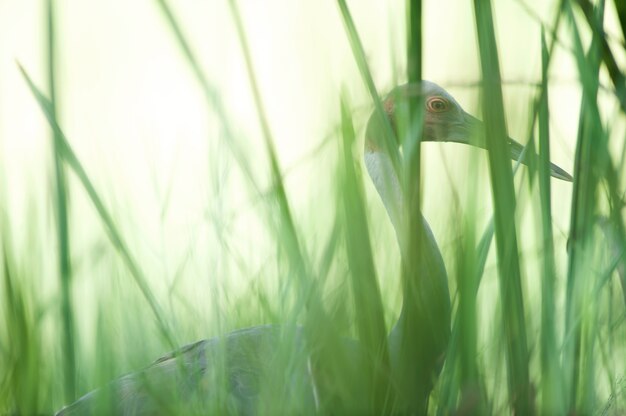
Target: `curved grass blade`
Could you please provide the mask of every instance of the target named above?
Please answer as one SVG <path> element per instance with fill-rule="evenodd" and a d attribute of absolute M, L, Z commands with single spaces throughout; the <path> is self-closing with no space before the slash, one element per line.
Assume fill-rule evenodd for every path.
<path fill-rule="evenodd" d="M 556 340 L 555 307 L 556 295 L 555 291 L 556 273 L 553 233 L 552 229 L 550 171 L 550 148 L 548 92 L 548 68 L 550 57 L 544 34 L 542 30 L 541 44 L 542 58 L 542 80 L 538 109 L 539 155 L 538 178 L 541 212 L 541 221 L 543 256 L 542 278 L 541 282 L 542 286 L 541 331 L 540 351 L 542 372 L 541 380 L 542 398 L 541 409 L 543 414 L 563 414 L 565 410 L 563 398 L 561 375 Z"/>
<path fill-rule="evenodd" d="M 574 184 L 570 232 L 567 284 L 565 335 L 563 359 L 564 380 L 568 383 L 566 393 L 569 410 L 584 413 L 592 412 L 596 403 L 596 357 L 593 352 L 598 342 L 598 319 L 599 307 L 596 303 L 597 298 L 591 296 L 604 280 L 603 274 L 594 272 L 593 263 L 598 259 L 594 254 L 597 246 L 596 227 L 600 224 L 598 218 L 602 208 L 598 197 L 602 184 L 606 184 L 609 192 L 611 227 L 615 230 L 618 241 L 624 241 L 624 228 L 621 210 L 622 203 L 615 169 L 612 164 L 609 152 L 609 133 L 604 127 L 598 103 L 601 64 L 604 59 L 603 53 L 604 31 L 601 24 L 604 18 L 604 1 L 600 1 L 592 12 L 595 24 L 591 24 L 592 38 L 589 48 L 585 53 L 580 29 L 574 15 L 573 6 L 568 4 L 567 15 L 571 28 L 575 60 L 583 93 L 581 102 L 575 164 L 575 173 L 581 177 Z M 626 300 L 623 276 L 621 280 L 623 293 Z M 625 261 L 618 257 L 617 262 Z"/>
<path fill-rule="evenodd" d="M 365 211 L 365 203 L 363 197 L 363 184 L 356 174 L 352 149 L 356 139 L 351 117 L 346 103 L 342 100 L 341 106 L 344 165 L 343 205 L 346 225 L 346 242 L 352 289 L 354 294 L 357 325 L 359 337 L 366 350 L 366 361 L 362 363 L 373 389 L 368 409 L 368 413 L 377 414 L 386 414 L 390 412 L 389 404 L 394 402 L 389 376 L 391 372 L 382 300 L 377 280 Z"/>
<path fill-rule="evenodd" d="M 370 71 L 368 66 L 363 47 L 350 12 L 345 0 L 337 0 L 346 32 L 357 66 L 373 102 L 376 114 L 378 118 L 378 122 L 382 128 L 383 144 L 386 152 L 390 157 L 397 175 L 400 171 L 400 156 L 396 144 L 395 136 L 388 118 L 383 108 L 382 103 L 379 97 Z"/>
<path fill-rule="evenodd" d="M 175 344 L 163 312 L 154 295 L 151 291 L 144 274 L 133 257 L 116 225 L 97 192 L 85 170 L 70 145 L 58 124 L 53 112 L 50 100 L 41 93 L 22 66 L 18 63 L 19 68 L 39 106 L 46 117 L 58 140 L 56 144 L 59 153 L 80 181 L 97 211 L 111 242 L 118 252 L 138 286 L 142 294 L 148 303 L 157 321 L 157 324 L 163 338 L 168 344 L 170 348 L 174 348 Z"/>
<path fill-rule="evenodd" d="M 156 0 L 170 27 L 174 33 L 174 36 L 193 72 L 200 86 L 208 105 L 217 113 L 217 119 L 221 121 L 221 128 L 226 139 L 225 142 L 234 157 L 249 183 L 257 194 L 262 193 L 248 162 L 243 147 L 229 125 L 227 112 L 216 88 L 211 84 L 206 76 L 202 71 L 200 63 L 195 54 L 187 37 L 184 35 L 182 27 L 169 4 L 166 0 Z"/>
<path fill-rule="evenodd" d="M 494 208 L 494 218 L 499 277 L 508 374 L 509 399 L 516 414 L 531 414 L 534 410 L 530 391 L 529 362 L 523 299 L 515 223 L 515 199 L 511 167 L 507 159 L 507 143 L 502 138 L 507 137 L 504 116 L 500 73 L 491 4 L 490 0 L 475 0 L 474 4 L 482 73 L 484 104 L 483 112 L 485 125 Z"/>
<path fill-rule="evenodd" d="M 61 292 L 61 308 L 63 340 L 65 400 L 69 402 L 76 397 L 76 357 L 74 339 L 74 320 L 71 296 L 72 273 L 71 266 L 70 239 L 68 214 L 69 196 L 67 186 L 65 167 L 62 160 L 61 138 L 54 128 L 52 134 L 56 192 L 56 209 L 59 273 Z M 50 92 L 50 110 L 56 120 L 57 109 L 55 72 L 56 60 L 55 40 L 56 36 L 54 0 L 48 0 L 46 4 L 47 10 L 47 50 L 48 54 L 47 58 L 48 81 Z"/>
<path fill-rule="evenodd" d="M 602 26 L 602 21 L 598 19 L 594 14 L 594 5 L 588 0 L 575 0 L 583 14 L 590 28 L 595 35 L 600 48 L 600 52 L 601 58 L 609 74 L 609 76 L 615 88 L 614 92 L 623 113 L 626 114 L 626 78 L 620 69 L 606 38 L 606 34 Z"/>

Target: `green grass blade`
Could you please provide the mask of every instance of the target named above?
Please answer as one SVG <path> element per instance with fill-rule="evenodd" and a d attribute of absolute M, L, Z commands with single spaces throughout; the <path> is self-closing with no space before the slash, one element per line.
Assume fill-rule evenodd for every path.
<path fill-rule="evenodd" d="M 621 26 L 624 39 L 626 39 L 626 2 L 625 2 L 621 0 L 614 0 L 614 5 L 618 16 L 617 16 Z"/>
<path fill-rule="evenodd" d="M 20 70 L 39 106 L 46 117 L 58 140 L 58 150 L 65 161 L 75 174 L 83 186 L 98 213 L 111 242 L 118 252 L 138 286 L 142 294 L 147 301 L 155 317 L 163 339 L 173 348 L 175 344 L 170 332 L 163 312 L 148 284 L 144 274 L 130 252 L 122 236 L 79 160 L 76 156 L 55 118 L 50 102 L 35 85 L 24 69 L 18 64 Z"/>
<path fill-rule="evenodd" d="M 49 359 L 51 355 L 49 349 L 43 351 L 40 325 L 33 311 L 37 306 L 33 301 L 28 285 L 18 271 L 14 262 L 15 256 L 10 250 L 10 231 L 4 218 L 0 218 L 0 247 L 2 251 L 0 261 L 0 291 L 2 299 L 0 328 L 9 341 L 5 351 L 3 347 L 1 364 L 3 376 L 0 380 L 0 401 L 3 410 L 11 414 L 37 414 L 41 413 L 42 382 L 42 373 L 45 373 L 45 365 L 44 356 Z"/>
<path fill-rule="evenodd" d="M 398 174 L 400 171 L 400 157 L 396 143 L 395 135 L 390 124 L 378 95 L 371 73 L 369 69 L 362 44 L 350 12 L 345 0 L 337 0 L 348 39 L 358 68 L 374 105 L 376 117 L 381 128 L 382 141 L 382 145 L 386 152 L 390 157 L 395 170 Z"/>
<path fill-rule="evenodd" d="M 511 168 L 504 138 L 508 137 L 505 126 L 500 74 L 491 5 L 490 0 L 475 0 L 474 5 L 481 63 L 484 101 L 483 113 L 485 125 L 494 208 L 494 218 L 499 277 L 508 374 L 509 398 L 516 414 L 531 414 L 534 410 L 531 395 L 528 363 L 529 357 L 528 353 L 523 299 L 515 224 L 515 199 Z"/>
<path fill-rule="evenodd" d="M 292 271 L 308 293 L 304 296 L 312 296 L 312 298 L 303 303 L 310 307 L 309 300 L 312 304 L 319 305 L 319 301 L 316 297 L 316 291 L 311 276 L 309 261 L 301 245 L 287 196 L 279 165 L 272 134 L 256 77 L 248 43 L 240 13 L 235 0 L 230 0 L 229 5 L 245 62 L 250 86 L 257 111 L 258 121 L 260 125 L 267 155 L 269 160 L 270 170 L 275 199 L 279 209 L 280 227 L 279 236 L 284 238 L 281 245 L 286 250 Z"/>
<path fill-rule="evenodd" d="M 407 18 L 408 16 L 407 27 L 408 31 L 407 38 L 407 67 L 408 79 L 410 83 L 420 82 L 422 79 L 422 0 L 407 0 L 408 9 Z"/>
<path fill-rule="evenodd" d="M 402 258 L 402 281 L 404 297 L 403 316 L 398 324 L 402 337 L 398 355 L 401 368 L 399 379 L 405 395 L 411 391 L 414 397 L 410 403 L 409 409 L 416 411 L 422 404 L 418 402 L 423 399 L 427 403 L 434 382 L 438 376 L 443 357 L 447 355 L 450 333 L 450 316 L 448 276 L 442 263 L 441 268 L 433 266 L 439 262 L 439 248 L 421 212 L 421 141 L 423 129 L 424 113 L 423 97 L 408 102 L 408 119 L 404 120 L 400 117 L 396 120 L 399 132 L 399 140 L 402 145 L 402 170 L 401 181 L 404 198 L 402 210 L 404 215 L 403 222 L 406 226 L 400 238 Z M 422 74 L 422 2 L 418 0 L 407 1 L 409 20 L 407 24 L 408 37 L 407 46 L 408 79 L 412 82 L 421 82 Z M 411 372 L 419 372 L 421 376 L 415 377 Z"/>
<path fill-rule="evenodd" d="M 621 71 L 608 43 L 602 24 L 601 15 L 599 20 L 595 15 L 593 6 L 591 2 L 587 0 L 575 0 L 586 19 L 587 23 L 594 34 L 601 50 L 601 58 L 608 72 L 615 89 L 615 95 L 623 113 L 626 114 L 626 78 Z"/>
<path fill-rule="evenodd" d="M 566 11 L 571 28 L 574 47 L 574 53 L 583 93 L 581 102 L 575 164 L 575 175 L 570 231 L 568 269 L 566 293 L 566 313 L 563 367 L 567 401 L 570 411 L 590 412 L 595 388 L 594 384 L 589 382 L 594 362 L 592 351 L 594 339 L 590 339 L 588 329 L 593 325 L 589 314 L 582 313 L 589 310 L 586 306 L 585 296 L 593 285 L 593 274 L 588 272 L 593 248 L 593 231 L 598 202 L 596 197 L 605 163 L 605 156 L 609 154 L 606 145 L 607 137 L 603 129 L 597 101 L 598 100 L 600 61 L 600 45 L 595 32 L 588 53 L 584 51 L 579 29 L 573 15 L 573 11 L 568 4 Z"/>
<path fill-rule="evenodd" d="M 542 373 L 541 381 L 542 395 L 541 410 L 543 414 L 564 414 L 563 394 L 561 390 L 560 370 L 558 362 L 558 354 L 556 340 L 555 307 L 556 295 L 555 291 L 556 273 L 551 209 L 550 164 L 550 149 L 548 93 L 548 68 L 550 57 L 544 34 L 542 31 L 541 45 L 542 55 L 542 80 L 538 110 L 539 154 L 538 178 L 541 212 L 542 245 L 543 249 L 542 287 L 541 332 L 540 349 Z"/>
<path fill-rule="evenodd" d="M 577 0 L 577 4 L 585 17 L 586 21 L 594 36 L 594 41 L 598 43 L 600 58 L 606 68 L 614 87 L 614 94 L 623 113 L 626 114 L 626 77 L 619 67 L 608 43 L 607 36 L 602 24 L 604 16 L 602 1 L 594 14 L 594 6 L 587 0 Z M 626 243 L 626 230 L 621 212 L 623 201 L 621 187 L 619 183 L 619 174 L 609 155 L 608 132 L 604 144 L 598 149 L 602 159 L 601 173 L 608 189 L 610 208 L 610 219 L 612 224 L 614 237 L 613 244 L 624 247 Z M 622 276 L 620 280 L 624 304 L 626 307 L 626 279 Z M 626 267 L 626 260 L 622 255 L 619 260 L 622 268 Z M 619 15 L 621 6 L 617 6 L 618 16 L 622 20 L 623 16 Z"/>
<path fill-rule="evenodd" d="M 367 361 L 363 363 L 363 368 L 367 370 L 373 388 L 370 411 L 376 414 L 383 414 L 389 412 L 388 403 L 393 403 L 393 397 L 390 397 L 390 386 L 389 382 L 390 368 L 389 354 L 382 302 L 374 265 L 363 196 L 363 185 L 357 176 L 354 165 L 353 146 L 356 141 L 355 132 L 346 102 L 342 102 L 342 129 L 344 162 L 344 188 L 343 203 L 346 227 L 346 241 L 352 288 L 354 294 L 358 333 L 367 353 Z"/>
<path fill-rule="evenodd" d="M 281 247 L 286 251 L 291 272 L 299 284 L 299 304 L 306 309 L 305 329 L 308 345 L 311 350 L 311 362 L 313 362 L 315 383 L 319 390 L 321 401 L 319 410 L 323 412 L 333 409 L 339 412 L 354 408 L 361 408 L 364 404 L 358 402 L 358 391 L 363 381 L 357 379 L 356 369 L 347 365 L 349 359 L 340 340 L 333 329 L 333 325 L 324 309 L 317 282 L 312 275 L 309 259 L 301 244 L 281 174 L 273 138 L 256 77 L 248 43 L 240 13 L 235 0 L 230 0 L 229 4 L 241 47 L 253 96 L 269 162 L 275 197 L 279 213 L 279 231 L 277 237 Z M 326 387 L 337 384 L 344 385 L 339 389 L 330 389 Z M 356 388 L 349 384 L 358 384 Z"/>
<path fill-rule="evenodd" d="M 207 103 L 215 112 L 223 130 L 226 144 L 230 150 L 249 183 L 257 194 L 262 193 L 251 168 L 251 164 L 248 160 L 244 148 L 228 123 L 229 118 L 226 110 L 218 92 L 214 85 L 211 84 L 201 68 L 201 65 L 192 48 L 190 42 L 183 32 L 183 27 L 178 20 L 169 4 L 166 0 L 155 0 L 164 15 L 185 58 L 192 70 L 199 84 Z"/>
<path fill-rule="evenodd" d="M 477 361 L 478 326 L 477 315 L 477 293 L 482 274 L 479 254 L 482 247 L 476 247 L 474 240 L 474 226 L 472 222 L 475 215 L 467 215 L 464 221 L 463 234 L 458 243 L 456 259 L 456 276 L 458 292 L 458 306 L 454 328 L 456 339 L 458 346 L 455 352 L 458 360 L 458 387 L 461 397 L 459 408 L 469 408 L 468 411 L 475 414 L 485 414 L 485 394 L 480 372 Z"/>
<path fill-rule="evenodd" d="M 72 279 L 68 207 L 69 199 L 65 169 L 62 159 L 62 148 L 61 139 L 57 131 L 53 128 L 52 135 L 56 193 L 55 197 L 56 207 L 57 238 L 59 250 L 58 255 L 61 295 L 61 307 L 64 361 L 65 401 L 70 402 L 76 398 L 76 358 L 74 336 L 75 330 L 71 295 Z M 47 17 L 48 81 L 50 92 L 50 109 L 53 119 L 57 118 L 57 91 L 55 78 L 56 56 L 55 33 L 56 35 L 54 0 L 48 0 L 46 4 L 47 8 Z"/>

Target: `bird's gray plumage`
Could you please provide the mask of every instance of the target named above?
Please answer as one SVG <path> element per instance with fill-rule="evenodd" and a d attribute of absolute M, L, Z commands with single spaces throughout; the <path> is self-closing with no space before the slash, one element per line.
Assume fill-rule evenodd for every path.
<path fill-rule="evenodd" d="M 223 337 L 200 341 L 186 346 L 159 359 L 145 369 L 122 377 L 97 390 L 90 392 L 71 405 L 58 412 L 57 416 L 114 414 L 119 415 L 204 414 L 238 414 L 249 415 L 256 414 L 256 400 L 262 388 L 261 381 L 276 369 L 271 366 L 280 360 L 276 346 L 283 342 L 280 325 L 266 325 L 235 331 Z M 285 394 L 297 397 L 303 409 L 315 409 L 313 386 L 309 377 L 306 360 L 293 363 L 289 377 L 285 382 Z M 296 329 L 291 352 L 296 356 L 306 357 L 301 329 Z"/>

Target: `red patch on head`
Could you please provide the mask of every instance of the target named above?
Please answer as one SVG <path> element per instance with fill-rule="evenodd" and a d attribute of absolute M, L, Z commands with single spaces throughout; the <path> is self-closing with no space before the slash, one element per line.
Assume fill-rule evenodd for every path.
<path fill-rule="evenodd" d="M 393 97 L 387 97 L 382 103 L 383 109 L 391 124 L 391 126 L 395 134 L 394 116 L 395 106 L 395 102 Z M 370 137 L 366 137 L 364 149 L 368 152 L 380 152 L 381 148 L 380 143 L 377 142 L 381 139 L 379 137 L 375 138 Z M 374 115 L 371 116 L 374 117 Z"/>
<path fill-rule="evenodd" d="M 395 103 L 392 97 L 389 97 L 384 101 L 383 106 L 385 111 L 389 117 L 392 117 L 394 111 Z"/>

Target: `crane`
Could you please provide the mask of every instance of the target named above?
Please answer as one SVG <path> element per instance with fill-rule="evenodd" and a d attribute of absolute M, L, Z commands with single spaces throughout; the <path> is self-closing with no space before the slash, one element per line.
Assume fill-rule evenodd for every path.
<path fill-rule="evenodd" d="M 236 331 L 222 337 L 204 340 L 186 346 L 159 359 L 145 369 L 124 376 L 99 389 L 92 391 L 59 411 L 58 416 L 101 414 L 146 415 L 180 413 L 180 407 L 171 408 L 172 401 L 194 404 L 185 411 L 207 414 L 221 413 L 256 414 L 263 375 L 271 367 L 283 329 L 278 325 L 265 325 Z M 397 413 L 420 414 L 425 413 L 428 397 L 444 361 L 450 330 L 450 302 L 446 269 L 438 246 L 427 222 L 423 218 L 417 275 L 421 282 L 419 296 L 428 300 L 430 322 L 425 324 L 423 311 L 416 307 L 415 293 L 404 292 L 401 313 L 388 338 L 392 383 L 396 374 L 408 374 L 416 391 L 404 389 L 402 383 L 395 382 L 398 403 L 390 408 Z M 455 142 L 485 148 L 484 128 L 482 122 L 465 112 L 451 95 L 435 83 L 424 81 L 420 83 L 399 85 L 382 100 L 388 121 L 374 114 L 369 118 L 365 134 L 364 157 L 367 170 L 383 202 L 397 236 L 401 241 L 403 193 L 391 158 L 380 140 L 387 122 L 397 136 L 396 109 L 412 100 L 423 104 L 422 141 Z M 284 391 L 296 397 L 301 410 L 295 413 L 314 413 L 319 400 L 315 377 L 307 358 L 303 328 L 297 328 L 292 334 L 295 354 L 300 360 L 294 363 L 289 375 L 283 375 Z M 513 159 L 521 158 L 524 146 L 507 137 Z M 551 164 L 551 176 L 571 182 L 571 176 L 558 166 Z M 364 353 L 356 340 L 344 340 L 353 357 Z M 415 356 L 406 357 L 407 342 L 417 342 L 408 348 Z M 522 162 L 530 161 L 528 154 Z"/>

